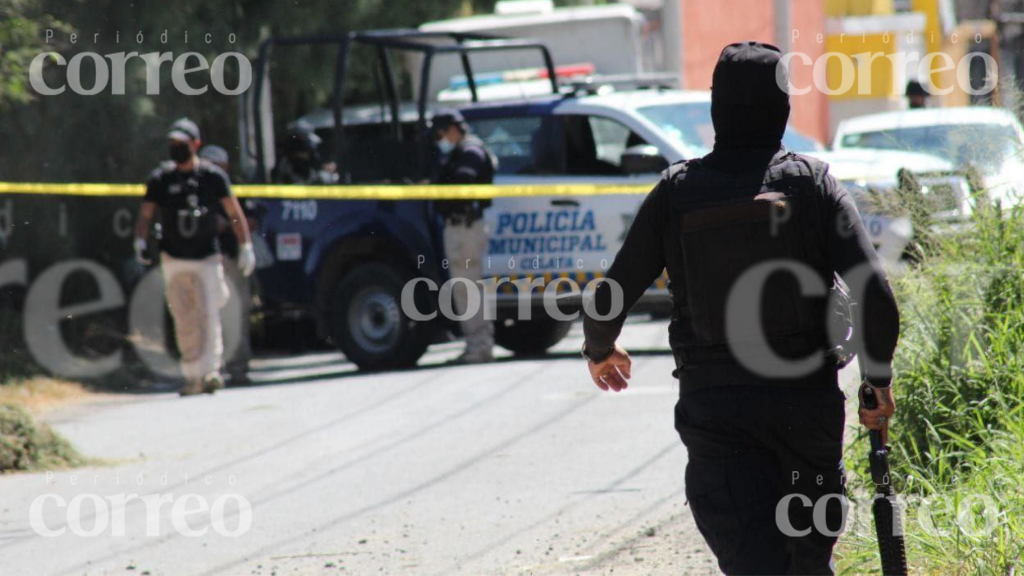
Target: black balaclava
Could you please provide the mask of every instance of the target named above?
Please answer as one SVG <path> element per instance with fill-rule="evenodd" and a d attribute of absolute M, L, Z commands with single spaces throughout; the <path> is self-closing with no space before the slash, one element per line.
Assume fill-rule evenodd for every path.
<path fill-rule="evenodd" d="M 730 44 L 723 49 L 713 74 L 711 114 L 715 132 L 715 149 L 742 148 L 779 148 L 787 123 L 790 111 L 788 93 L 781 89 L 777 80 L 778 73 L 784 87 L 789 83 L 784 67 L 777 66 L 783 54 L 776 46 L 752 41 L 741 43 Z"/>

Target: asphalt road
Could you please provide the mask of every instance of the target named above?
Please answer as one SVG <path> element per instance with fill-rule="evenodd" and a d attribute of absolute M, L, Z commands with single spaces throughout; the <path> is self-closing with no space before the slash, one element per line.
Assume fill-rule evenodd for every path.
<path fill-rule="evenodd" d="M 578 327 L 548 358 L 529 360 L 504 359 L 482 366 L 443 366 L 460 352 L 460 344 L 434 347 L 416 370 L 362 376 L 334 353 L 257 361 L 256 386 L 183 400 L 170 392 L 135 395 L 79 405 L 47 417 L 85 455 L 103 459 L 103 464 L 73 471 L 0 477 L 0 574 L 274 574 L 348 572 L 357 574 L 670 573 L 712 573 L 716 567 L 694 525 L 682 491 L 686 454 L 671 424 L 677 394 L 663 321 L 628 324 L 621 342 L 636 352 L 632 385 L 623 394 L 602 393 L 591 384 L 577 352 L 582 338 Z M 37 527 L 61 534 L 42 537 L 32 525 L 34 501 Z"/>

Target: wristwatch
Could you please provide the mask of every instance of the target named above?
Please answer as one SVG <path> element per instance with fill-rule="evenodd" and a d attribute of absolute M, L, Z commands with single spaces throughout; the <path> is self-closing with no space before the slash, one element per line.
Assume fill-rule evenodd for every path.
<path fill-rule="evenodd" d="M 610 348 L 607 353 L 600 356 L 596 356 L 591 354 L 587 347 L 586 343 L 585 341 L 581 349 L 581 353 L 582 357 L 590 362 L 594 363 L 598 363 L 602 362 L 612 355 L 615 349 L 614 347 Z"/>

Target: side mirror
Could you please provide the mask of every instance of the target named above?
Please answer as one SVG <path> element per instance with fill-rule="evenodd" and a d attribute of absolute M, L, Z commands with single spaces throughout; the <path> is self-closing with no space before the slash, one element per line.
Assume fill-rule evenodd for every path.
<path fill-rule="evenodd" d="M 668 161 L 661 155 L 656 147 L 652 145 L 642 144 L 629 147 L 623 153 L 621 157 L 621 164 L 622 170 L 626 175 L 639 174 L 648 174 L 661 172 L 669 166 Z"/>

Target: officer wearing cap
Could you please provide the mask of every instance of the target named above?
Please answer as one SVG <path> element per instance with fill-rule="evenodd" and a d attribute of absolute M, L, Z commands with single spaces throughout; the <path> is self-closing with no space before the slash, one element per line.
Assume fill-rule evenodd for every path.
<path fill-rule="evenodd" d="M 430 130 L 443 161 L 433 183 L 440 184 L 492 184 L 498 162 L 480 140 L 472 134 L 461 113 L 451 109 L 436 112 L 431 121 Z M 435 202 L 435 210 L 445 219 L 444 240 L 446 255 L 450 265 L 449 270 L 453 278 L 464 278 L 474 283 L 481 278 L 481 268 L 487 248 L 488 230 L 483 219 L 484 211 L 491 203 L 489 199 L 477 200 L 441 200 Z M 458 360 L 467 363 L 487 362 L 493 360 L 493 323 L 484 319 L 482 305 L 479 313 L 462 322 L 463 333 L 467 342 L 466 350 Z M 463 315 L 468 302 L 465 282 L 455 286 L 452 294 L 456 312 Z"/>
<path fill-rule="evenodd" d="M 232 386 L 243 386 L 251 383 L 248 374 L 251 355 L 251 345 L 250 336 L 253 275 L 246 276 L 239 260 L 240 248 L 229 221 L 221 210 L 218 239 L 224 260 L 224 270 L 230 293 L 229 299 L 231 304 L 224 307 L 221 314 L 225 349 L 224 366 Z M 217 145 L 208 144 L 199 149 L 199 158 L 213 163 L 230 176 L 230 159 L 227 150 Z M 240 200 L 239 202 L 244 212 L 251 234 L 257 224 L 254 218 L 260 208 L 253 199 Z M 254 242 L 260 239 L 253 237 Z"/>
<path fill-rule="evenodd" d="M 201 143 L 199 127 L 193 121 L 183 118 L 173 123 L 167 134 L 169 162 L 164 162 L 150 175 L 136 225 L 134 245 L 137 259 L 148 265 L 147 242 L 152 224 L 159 211 L 162 234 L 159 247 L 161 268 L 165 281 L 167 303 L 172 314 L 185 384 L 180 392 L 182 396 L 214 392 L 225 385 L 220 373 L 223 346 L 219 311 L 227 301 L 228 291 L 225 284 L 218 238 L 217 210 L 224 210 L 240 245 L 238 260 L 244 276 L 249 276 L 255 265 L 255 258 L 246 219 L 236 198 L 232 195 L 229 180 L 223 170 L 211 162 L 196 157 Z"/>
<path fill-rule="evenodd" d="M 854 344 L 866 388 L 878 398 L 878 410 L 859 410 L 862 424 L 885 432 L 895 407 L 890 393 L 891 363 L 898 336 L 899 316 L 891 289 L 850 197 L 829 173 L 827 164 L 785 150 L 781 143 L 790 111 L 786 70 L 778 65 L 782 53 L 773 46 L 750 41 L 725 47 L 713 73 L 711 112 L 716 141 L 709 155 L 672 165 L 644 201 L 606 278 L 595 294 L 592 313 L 584 321 L 584 351 L 593 383 L 603 390 L 623 391 L 631 374 L 631 359 L 615 342 L 630 307 L 667 267 L 674 308 L 669 333 L 681 393 L 675 411 L 676 428 L 689 453 L 684 486 L 693 518 L 725 573 L 806 574 L 832 573 L 831 552 L 843 520 L 844 473 L 842 461 L 845 397 L 838 384 L 839 355 L 834 344 L 842 336 L 829 329 L 830 291 L 841 277 L 859 308 Z"/>
<path fill-rule="evenodd" d="M 316 134 L 312 125 L 302 119 L 290 126 L 285 136 L 282 148 L 282 156 L 272 171 L 272 180 L 279 183 L 292 184 L 333 184 L 339 180 L 333 163 L 323 163 L 320 153 L 322 139 Z"/>

